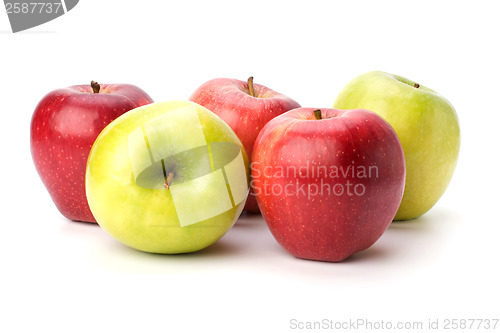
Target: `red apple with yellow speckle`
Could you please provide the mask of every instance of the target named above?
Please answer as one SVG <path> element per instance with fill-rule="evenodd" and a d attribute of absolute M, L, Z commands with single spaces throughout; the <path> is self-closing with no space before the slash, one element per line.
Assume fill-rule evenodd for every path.
<path fill-rule="evenodd" d="M 40 101 L 35 110 L 31 122 L 31 152 L 36 169 L 56 206 L 63 215 L 70 220 L 90 222 L 96 222 L 88 206 L 85 190 L 85 172 L 87 160 L 92 145 L 102 129 L 112 121 L 124 113 L 137 107 L 154 102 L 150 96 L 137 86 L 126 84 L 102 84 L 92 81 L 91 85 L 78 85 L 56 90 L 49 93 Z"/>
<path fill-rule="evenodd" d="M 252 184 L 260 210 L 274 237 L 282 247 L 294 256 L 305 259 L 336 262 L 341 261 L 355 253 L 366 249 L 378 240 L 393 220 L 402 198 L 405 181 L 405 162 L 401 144 L 393 128 L 376 113 L 365 110 L 349 110 L 298 108 L 272 119 L 262 130 L 255 143 L 252 158 Z"/>

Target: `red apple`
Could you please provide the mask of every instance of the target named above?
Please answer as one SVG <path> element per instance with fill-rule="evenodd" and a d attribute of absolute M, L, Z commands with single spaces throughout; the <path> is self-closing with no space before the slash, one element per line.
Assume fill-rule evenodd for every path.
<path fill-rule="evenodd" d="M 31 150 L 34 163 L 40 177 L 56 206 L 65 217 L 71 220 L 91 222 L 96 222 L 89 208 L 85 192 L 85 172 L 87 159 L 92 145 L 103 128 L 113 120 L 124 113 L 137 107 L 153 102 L 150 96 L 141 89 L 136 86 L 128 84 L 102 84 L 92 81 L 91 85 L 78 85 L 56 90 L 49 93 L 40 101 L 35 110 L 31 122 Z"/>
<path fill-rule="evenodd" d="M 191 95 L 190 100 L 205 107 L 215 113 L 227 123 L 234 131 L 242 143 L 247 152 L 248 156 L 252 154 L 254 143 L 260 131 L 264 126 L 268 122 L 275 117 L 289 110 L 300 107 L 298 103 L 289 97 L 261 85 L 253 83 L 253 77 L 250 77 L 247 82 L 235 79 L 223 78 L 214 79 L 207 82 L 202 85 Z M 260 212 L 251 188 L 244 210 L 248 212 L 257 213 Z"/>
<path fill-rule="evenodd" d="M 369 247 L 377 241 L 393 220 L 402 198 L 405 180 L 405 162 L 401 144 L 393 128 L 385 121 L 373 112 L 365 110 L 348 110 L 300 108 L 288 112 L 271 120 L 261 131 L 255 143 L 252 159 L 252 183 L 261 212 L 275 238 L 281 246 L 294 256 L 306 259 L 337 262 Z"/>

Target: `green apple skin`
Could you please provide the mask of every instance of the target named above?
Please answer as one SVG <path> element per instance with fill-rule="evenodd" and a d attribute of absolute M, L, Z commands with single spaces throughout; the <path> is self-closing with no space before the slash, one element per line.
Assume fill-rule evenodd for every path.
<path fill-rule="evenodd" d="M 248 192 L 249 170 L 248 158 L 242 144 L 228 125 L 212 112 L 197 104 L 185 101 L 168 101 L 137 108 L 111 122 L 100 134 L 93 145 L 87 162 L 86 177 L 86 191 L 90 208 L 100 226 L 119 241 L 128 246 L 146 252 L 169 254 L 194 252 L 202 249 L 214 243 L 220 238 L 233 226 L 243 209 Z M 135 180 L 129 149 L 129 138 L 132 132 L 151 120 L 170 112 L 188 107 L 196 109 L 206 142 L 214 143 L 231 143 L 241 149 L 243 180 L 243 186 L 247 191 L 241 203 L 233 202 L 232 208 L 220 214 L 187 226 L 181 226 L 171 191 L 161 184 L 155 188 L 145 188 L 138 185 Z M 198 184 L 204 199 L 197 202 L 193 213 L 202 212 L 215 204 L 213 198 L 220 196 L 221 189 Z M 194 135 L 181 126 L 177 126 L 176 134 L 178 142 L 188 141 Z M 166 145 L 164 142 L 148 142 L 152 144 Z M 196 163 L 187 159 L 184 163 Z"/>
<path fill-rule="evenodd" d="M 460 138 L 459 122 L 457 114 L 451 103 L 433 90 L 400 76 L 378 71 L 373 71 L 361 75 L 355 78 L 346 85 L 335 100 L 333 107 L 339 109 L 367 109 L 375 112 L 387 121 L 395 130 L 401 142 L 404 151 L 407 170 L 405 188 L 403 198 L 394 220 L 407 220 L 419 217 L 431 209 L 446 190 L 456 166 L 459 154 Z"/>

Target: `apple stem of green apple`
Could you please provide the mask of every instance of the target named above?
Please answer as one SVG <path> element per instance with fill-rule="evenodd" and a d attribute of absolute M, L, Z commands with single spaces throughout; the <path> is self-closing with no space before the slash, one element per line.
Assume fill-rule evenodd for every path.
<path fill-rule="evenodd" d="M 174 176 L 173 172 L 169 172 L 168 175 L 165 167 L 165 163 L 163 159 L 162 158 L 161 163 L 163 172 L 163 176 L 165 181 L 163 185 L 163 186 L 165 189 L 169 189 L 172 182 L 173 176 Z"/>
<path fill-rule="evenodd" d="M 100 87 L 99 83 L 95 81 L 91 81 L 91 86 L 94 94 L 95 93 L 99 93 L 100 91 Z"/>
<path fill-rule="evenodd" d="M 253 86 L 253 76 L 250 76 L 247 80 L 248 87 L 249 91 L 249 94 L 253 97 L 255 97 L 255 94 Z"/>
<path fill-rule="evenodd" d="M 313 111 L 314 115 L 314 116 L 316 120 L 321 120 L 322 118 L 321 111 L 320 109 L 316 109 Z"/>
<path fill-rule="evenodd" d="M 417 83 L 414 83 L 414 88 L 418 88 L 417 89 L 421 86 Z"/>
<path fill-rule="evenodd" d="M 165 184 L 164 185 L 165 189 L 169 189 L 173 179 L 173 174 L 174 173 L 170 172 L 169 173 L 165 180 Z"/>

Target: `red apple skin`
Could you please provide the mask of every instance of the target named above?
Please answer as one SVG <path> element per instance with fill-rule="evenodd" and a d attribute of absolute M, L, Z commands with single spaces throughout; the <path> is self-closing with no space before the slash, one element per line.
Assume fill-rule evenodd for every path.
<path fill-rule="evenodd" d="M 396 134 L 390 125 L 373 112 L 364 110 L 349 110 L 321 109 L 323 119 L 315 120 L 313 108 L 300 108 L 288 112 L 271 120 L 260 133 L 255 144 L 252 157 L 252 182 L 261 212 L 277 242 L 291 254 L 299 258 L 322 261 L 339 262 L 358 252 L 368 248 L 378 240 L 393 220 L 402 198 L 405 181 L 405 162 L 402 147 Z M 347 172 L 337 177 L 331 172 L 336 168 Z M 360 166 L 365 166 L 365 172 L 372 165 L 371 173 L 359 174 Z M 279 175 L 278 170 L 288 170 Z M 356 171 L 353 175 L 352 168 Z"/>
<path fill-rule="evenodd" d="M 85 192 L 85 171 L 88 155 L 95 140 L 104 127 L 117 117 L 134 108 L 154 102 L 148 94 L 136 86 L 128 84 L 100 84 L 100 93 L 93 93 L 92 85 L 78 85 L 56 90 L 49 93 L 40 101 L 35 110 L 31 122 L 31 152 L 35 167 L 42 181 L 59 211 L 68 219 L 77 221 L 96 222 L 89 208 Z"/>
<path fill-rule="evenodd" d="M 249 157 L 251 156 L 256 138 L 265 124 L 275 117 L 289 110 L 301 107 L 296 101 L 265 86 L 253 83 L 255 97 L 250 94 L 248 82 L 235 79 L 225 78 L 218 78 L 208 81 L 203 84 L 193 93 L 189 99 L 194 102 L 201 105 L 215 113 L 227 123 L 236 134 L 242 143 Z M 247 201 L 245 205 L 244 210 L 251 213 L 258 213 L 259 209 L 253 192 L 251 188 Z"/>

